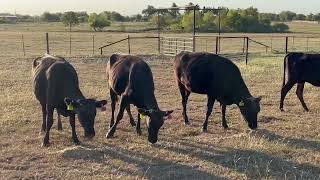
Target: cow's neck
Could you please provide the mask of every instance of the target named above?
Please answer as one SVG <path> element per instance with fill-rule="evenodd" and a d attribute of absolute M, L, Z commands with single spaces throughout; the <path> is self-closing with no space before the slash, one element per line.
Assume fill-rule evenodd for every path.
<path fill-rule="evenodd" d="M 80 89 L 79 88 L 75 88 L 72 95 L 73 96 L 69 96 L 76 100 L 82 99 L 86 99 L 85 98 Z"/>
<path fill-rule="evenodd" d="M 144 101 L 144 106 L 145 106 L 144 108 L 148 109 L 159 110 L 159 109 L 156 98 L 155 97 L 154 93 L 149 94 L 151 95 L 145 95 L 144 98 L 145 96 Z"/>
<path fill-rule="evenodd" d="M 251 92 L 250 94 L 249 90 L 243 80 L 241 81 L 243 82 L 241 82 L 239 90 L 235 91 L 234 98 L 234 103 L 237 103 L 245 98 L 247 98 L 252 97 Z"/>

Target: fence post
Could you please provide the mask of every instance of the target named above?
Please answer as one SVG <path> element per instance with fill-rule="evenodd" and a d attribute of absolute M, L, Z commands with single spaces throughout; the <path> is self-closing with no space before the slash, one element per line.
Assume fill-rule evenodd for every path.
<path fill-rule="evenodd" d="M 160 54 L 161 53 L 160 44 L 161 43 L 160 38 L 160 15 L 158 10 L 158 18 L 157 16 L 158 20 L 158 24 L 157 22 L 158 26 L 158 53 Z"/>
<path fill-rule="evenodd" d="M 208 52 L 207 45 L 208 47 L 208 41 L 206 39 L 206 52 Z"/>
<path fill-rule="evenodd" d="M 128 53 L 131 54 L 130 41 L 130 37 L 129 34 L 127 38 L 128 40 Z"/>
<path fill-rule="evenodd" d="M 285 50 L 286 55 L 288 52 L 288 36 L 286 36 Z"/>
<path fill-rule="evenodd" d="M 307 45 L 306 49 L 307 47 L 306 51 L 308 52 L 309 46 L 309 37 L 307 37 Z"/>
<path fill-rule="evenodd" d="M 218 54 L 218 42 L 219 44 L 218 36 L 216 36 L 216 45 L 215 54 Z"/>
<path fill-rule="evenodd" d="M 101 47 L 100 49 L 100 55 L 104 54 L 103 53 L 103 51 Z"/>
<path fill-rule="evenodd" d="M 249 37 L 246 37 L 246 66 L 248 61 L 248 57 L 249 43 Z"/>
<path fill-rule="evenodd" d="M 49 47 L 49 37 L 47 32 L 46 35 L 46 48 L 47 54 L 50 54 Z"/>
<path fill-rule="evenodd" d="M 69 44 L 69 53 L 71 56 L 71 29 L 70 31 Z"/>
<path fill-rule="evenodd" d="M 176 50 L 176 55 L 178 51 L 178 47 L 177 38 L 175 40 L 177 42 L 175 44 L 176 48 L 175 46 Z"/>
<path fill-rule="evenodd" d="M 196 24 L 196 12 L 195 14 L 196 10 L 194 6 L 193 11 L 193 52 L 195 52 L 195 38 Z"/>
<path fill-rule="evenodd" d="M 91 36 L 93 37 L 92 42 L 92 53 L 94 57 L 94 53 L 95 43 L 95 35 Z"/>
<path fill-rule="evenodd" d="M 26 53 L 25 55 L 25 50 L 24 37 L 22 33 L 22 46 L 24 57 L 25 57 Z"/>
<path fill-rule="evenodd" d="M 245 48 L 246 38 L 244 36 L 243 41 L 243 46 L 242 51 L 243 49 L 243 55 L 245 52 Z"/>
<path fill-rule="evenodd" d="M 271 51 L 272 53 L 273 46 L 272 48 L 273 44 L 273 36 L 271 34 L 271 40 L 270 45 Z"/>

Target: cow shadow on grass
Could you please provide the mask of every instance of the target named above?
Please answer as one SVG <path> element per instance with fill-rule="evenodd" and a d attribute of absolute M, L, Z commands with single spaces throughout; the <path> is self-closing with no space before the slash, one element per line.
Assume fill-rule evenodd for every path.
<path fill-rule="evenodd" d="M 253 150 L 249 150 L 229 148 L 224 148 L 216 146 L 210 145 L 188 140 L 188 141 L 183 140 L 178 142 L 179 146 L 168 143 L 163 145 L 156 145 L 156 147 L 160 149 L 164 149 L 175 152 L 175 153 L 185 155 L 203 160 L 211 163 L 215 165 L 219 165 L 231 170 L 234 170 L 241 173 L 245 174 L 248 178 L 259 179 L 271 178 L 282 179 L 316 179 L 320 178 L 320 167 L 308 164 L 302 163 L 296 163 L 286 159 L 278 156 L 274 156 L 266 153 Z"/>
<path fill-rule="evenodd" d="M 287 137 L 282 136 L 274 133 L 268 130 L 264 129 L 260 129 L 259 131 L 254 132 L 255 137 L 256 136 L 260 136 L 270 141 L 275 141 L 284 143 L 295 148 L 308 149 L 314 151 L 319 151 L 320 147 L 320 141 L 315 141 L 302 139 Z"/>
<path fill-rule="evenodd" d="M 159 158 L 149 156 L 144 154 L 131 151 L 122 148 L 116 147 L 112 147 L 107 145 L 107 146 L 103 148 L 97 149 L 90 147 L 80 146 L 63 152 L 63 157 L 69 159 L 77 160 L 82 159 L 82 160 L 91 161 L 102 164 L 105 166 L 109 166 L 113 169 L 115 169 L 117 175 L 122 175 L 137 176 L 150 179 L 224 179 L 224 178 L 202 171 L 196 167 L 193 167 L 166 160 Z M 125 163 L 125 166 L 121 166 L 117 165 L 111 161 L 111 159 L 117 161 L 119 160 Z M 131 165 L 139 169 L 137 170 L 133 168 L 129 168 Z"/>

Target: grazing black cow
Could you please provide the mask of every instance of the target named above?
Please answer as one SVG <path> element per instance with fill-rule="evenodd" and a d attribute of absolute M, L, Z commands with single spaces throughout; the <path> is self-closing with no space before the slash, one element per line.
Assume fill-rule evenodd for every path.
<path fill-rule="evenodd" d="M 186 110 L 187 102 L 189 96 L 191 92 L 202 94 L 206 94 L 208 98 L 206 118 L 203 124 L 203 131 L 207 132 L 208 119 L 212 111 L 215 100 L 219 101 L 221 105 L 222 115 L 222 124 L 224 128 L 228 128 L 225 116 L 226 109 L 226 105 L 237 104 L 241 113 L 251 129 L 257 128 L 257 115 L 260 110 L 260 103 L 261 97 L 256 98 L 251 95 L 245 83 L 237 66 L 229 60 L 223 57 L 209 53 L 194 53 L 182 52 L 175 57 L 175 74 L 179 89 L 182 97 L 183 113 L 185 124 L 189 124 L 189 122 Z"/>
<path fill-rule="evenodd" d="M 56 108 L 58 113 L 66 117 L 70 116 L 70 123 L 72 130 L 72 139 L 75 144 L 79 144 L 75 129 L 75 114 L 77 114 L 81 125 L 84 129 L 85 137 L 92 138 L 95 134 L 94 125 L 94 121 L 96 114 L 96 107 L 102 107 L 107 103 L 106 100 L 98 101 L 91 99 L 86 99 L 83 95 L 79 88 L 78 76 L 73 66 L 64 59 L 60 57 L 56 57 L 48 55 L 43 56 L 45 57 L 38 58 L 33 61 L 32 71 L 33 73 L 33 79 L 34 93 L 37 99 L 41 103 L 43 116 L 42 131 L 45 131 L 45 135 L 42 146 L 49 146 L 49 132 L 53 123 L 53 112 Z M 36 60 L 42 60 L 39 62 Z"/>
<path fill-rule="evenodd" d="M 305 111 L 309 111 L 308 107 L 304 101 L 303 95 L 303 91 L 305 82 L 307 82 L 315 86 L 320 87 L 320 54 L 316 54 L 294 53 L 290 53 L 285 56 L 284 61 L 284 66 L 283 83 L 281 91 L 280 110 L 283 111 L 283 106 L 284 100 L 286 95 L 295 84 L 297 84 L 296 94 L 302 105 Z M 288 77 L 287 81 L 285 81 L 286 71 L 288 72 Z"/>
<path fill-rule="evenodd" d="M 112 114 L 110 125 L 110 128 L 106 136 L 107 138 L 111 138 L 114 134 L 117 126 L 119 122 L 123 117 L 124 110 L 126 109 L 130 117 L 131 125 L 135 126 L 135 123 L 130 112 L 130 104 L 135 105 L 138 109 L 138 113 L 148 116 L 147 120 L 148 134 L 148 141 L 151 143 L 156 143 L 158 138 L 158 132 L 164 121 L 173 111 L 163 111 L 159 109 L 154 93 L 154 87 L 153 76 L 151 70 L 147 64 L 143 60 L 138 57 L 129 55 L 119 55 L 115 54 L 110 57 L 110 60 L 107 66 L 107 73 L 110 90 Z M 119 110 L 116 118 L 116 122 L 114 122 L 114 114 L 117 96 L 121 96 L 119 106 Z M 140 123 L 141 118 L 138 114 L 138 119 L 136 127 L 136 130 L 139 135 L 141 135 Z"/>

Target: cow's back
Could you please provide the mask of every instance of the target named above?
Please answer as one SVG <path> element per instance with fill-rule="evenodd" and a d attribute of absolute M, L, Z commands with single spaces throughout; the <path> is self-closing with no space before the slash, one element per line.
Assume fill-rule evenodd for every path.
<path fill-rule="evenodd" d="M 188 89 L 193 92 L 203 94 L 207 94 L 216 97 L 218 100 L 230 96 L 236 92 L 234 91 L 249 91 L 245 85 L 240 72 L 238 68 L 234 63 L 227 59 L 223 57 L 214 54 L 208 53 L 182 53 L 177 56 L 175 60 L 176 72 L 177 77 L 180 82 Z"/>
<path fill-rule="evenodd" d="M 315 54 L 295 53 L 290 53 L 286 56 L 285 61 L 286 68 L 288 69 L 288 78 L 290 81 L 294 81 L 298 83 L 308 82 L 316 86 L 320 86 L 320 56 L 319 54 Z"/>
<path fill-rule="evenodd" d="M 150 86 L 154 89 L 153 84 L 152 75 L 151 71 L 149 67 L 144 61 L 139 58 L 134 56 L 118 55 L 119 57 L 115 59 L 110 58 L 110 60 L 107 66 L 109 87 L 115 92 L 119 95 L 123 93 L 129 85 L 133 89 L 137 90 L 137 88 Z M 151 77 L 151 82 L 150 80 Z"/>
<path fill-rule="evenodd" d="M 34 93 L 36 97 L 40 102 L 46 104 L 48 100 L 55 105 L 62 102 L 64 97 L 69 97 L 73 94 L 75 89 L 79 89 L 79 84 L 77 75 L 75 69 L 65 60 L 63 58 L 50 56 L 44 56 L 41 60 L 39 64 L 33 69 L 33 79 Z"/>

